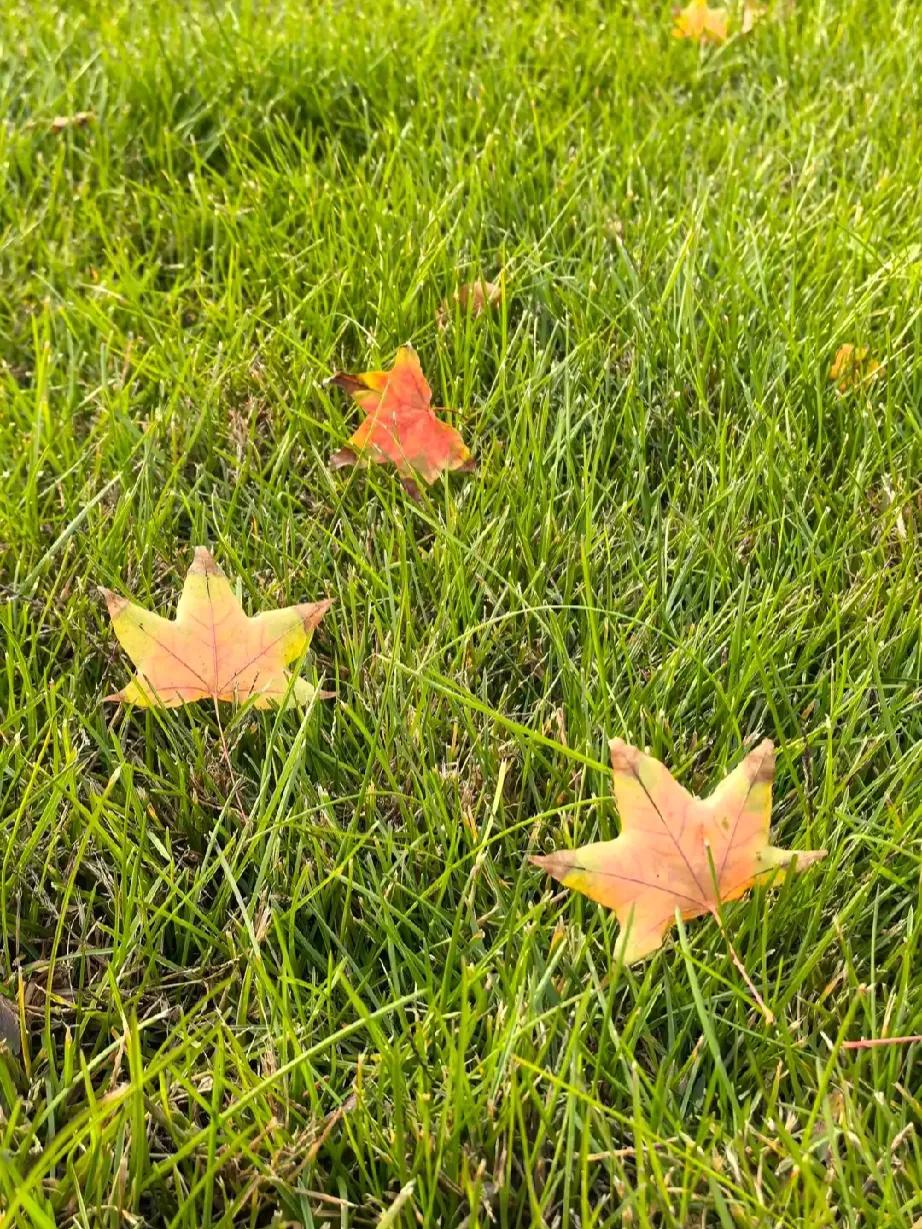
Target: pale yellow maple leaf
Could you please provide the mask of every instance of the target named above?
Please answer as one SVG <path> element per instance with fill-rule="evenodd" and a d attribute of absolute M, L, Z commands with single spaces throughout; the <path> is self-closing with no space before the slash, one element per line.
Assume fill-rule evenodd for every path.
<path fill-rule="evenodd" d="M 711 8 L 706 0 L 692 0 L 683 8 L 675 10 L 674 19 L 673 38 L 688 39 L 701 43 L 706 42 L 724 43 L 728 36 L 729 14 L 727 8 Z"/>

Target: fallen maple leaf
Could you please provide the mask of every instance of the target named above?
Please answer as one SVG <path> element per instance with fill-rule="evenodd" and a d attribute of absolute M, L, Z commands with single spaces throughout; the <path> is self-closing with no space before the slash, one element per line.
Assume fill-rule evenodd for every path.
<path fill-rule="evenodd" d="M 457 304 L 462 310 L 472 317 L 476 317 L 499 304 L 502 296 L 502 285 L 483 279 L 461 285 L 451 299 L 447 299 L 442 302 L 437 313 L 437 322 L 441 328 L 447 327 L 452 315 L 453 304 Z"/>
<path fill-rule="evenodd" d="M 802 868 L 825 856 L 825 851 L 788 851 L 768 844 L 775 757 L 773 744 L 766 739 L 741 762 L 706 799 L 696 798 L 679 785 L 661 762 L 617 738 L 610 743 L 615 798 L 621 818 L 621 833 L 616 839 L 530 859 L 563 884 L 614 910 L 623 930 L 618 951 L 627 964 L 658 950 L 678 911 L 684 919 L 709 914 L 719 917 L 719 904 L 742 896 L 753 884 L 781 874 L 796 861 Z"/>
<path fill-rule="evenodd" d="M 349 446 L 333 454 L 329 462 L 334 469 L 359 463 L 393 463 L 410 491 L 415 494 L 414 477 L 431 484 L 445 470 L 473 470 L 474 462 L 459 433 L 437 418 L 431 406 L 431 390 L 423 375 L 416 352 L 409 345 L 399 348 L 392 370 L 356 374 L 336 373 L 330 382 L 348 391 L 368 416 L 349 440 Z"/>
<path fill-rule="evenodd" d="M 152 613 L 102 587 L 117 638 L 137 668 L 137 676 L 120 692 L 106 698 L 151 707 L 175 707 L 205 698 L 238 703 L 252 699 L 258 709 L 283 702 L 287 694 L 296 705 L 330 694 L 317 692 L 303 677 L 292 683 L 285 666 L 299 656 L 308 645 L 312 632 L 331 604 L 328 600 L 268 611 L 248 618 L 231 586 L 207 549 L 198 546 L 183 586 L 174 621 Z"/>
<path fill-rule="evenodd" d="M 871 357 L 867 346 L 856 346 L 850 342 L 839 346 L 829 371 L 829 380 L 837 382 L 837 388 L 840 393 L 846 393 L 851 389 L 876 378 L 881 369 L 881 365 Z"/>
<path fill-rule="evenodd" d="M 700 43 L 708 41 L 719 43 L 725 42 L 728 36 L 728 10 L 724 8 L 710 8 L 707 0 L 692 0 L 683 8 L 674 10 L 673 38 L 690 39 Z"/>

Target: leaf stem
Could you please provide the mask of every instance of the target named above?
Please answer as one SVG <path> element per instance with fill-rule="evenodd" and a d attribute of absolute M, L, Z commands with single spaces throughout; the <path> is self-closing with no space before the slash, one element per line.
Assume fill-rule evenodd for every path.
<path fill-rule="evenodd" d="M 895 1045 L 901 1045 L 922 1042 L 922 1034 L 918 1035 L 907 1035 L 879 1038 L 864 1038 L 853 1041 L 843 1042 L 841 1048 L 848 1050 L 856 1050 Z"/>

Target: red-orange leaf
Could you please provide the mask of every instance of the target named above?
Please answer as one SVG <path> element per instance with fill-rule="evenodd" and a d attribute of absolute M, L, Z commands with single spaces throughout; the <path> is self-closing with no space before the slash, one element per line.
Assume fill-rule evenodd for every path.
<path fill-rule="evenodd" d="M 614 910 L 622 928 L 619 952 L 626 963 L 638 960 L 659 948 L 678 911 L 684 919 L 718 912 L 719 903 L 734 900 L 759 881 L 782 877 L 796 860 L 800 869 L 823 857 L 826 851 L 789 851 L 769 845 L 771 794 L 775 758 L 773 744 L 766 739 L 729 774 L 706 800 L 695 797 L 678 784 L 663 764 L 617 738 L 610 743 L 615 798 L 623 826 L 617 839 L 531 859 L 563 884 Z"/>
<path fill-rule="evenodd" d="M 149 707 L 175 707 L 204 698 L 239 703 L 252 699 L 256 708 L 266 708 L 290 698 L 290 703 L 305 704 L 320 694 L 303 677 L 292 681 L 286 666 L 301 655 L 331 602 L 327 600 L 272 610 L 248 618 L 235 593 L 208 550 L 198 546 L 184 584 L 174 621 L 152 613 L 103 588 L 115 634 L 138 670 L 136 676 L 121 692 L 107 698 Z"/>
<path fill-rule="evenodd" d="M 474 462 L 459 433 L 452 427 L 438 419 L 431 406 L 431 391 L 424 377 L 415 350 L 405 345 L 398 352 L 391 371 L 370 372 L 354 375 L 339 372 L 330 381 L 349 392 L 367 416 L 350 440 L 348 447 L 332 455 L 331 464 L 334 468 L 361 463 L 392 463 L 405 481 L 420 478 L 427 483 L 433 483 L 443 471 L 473 469 Z"/>

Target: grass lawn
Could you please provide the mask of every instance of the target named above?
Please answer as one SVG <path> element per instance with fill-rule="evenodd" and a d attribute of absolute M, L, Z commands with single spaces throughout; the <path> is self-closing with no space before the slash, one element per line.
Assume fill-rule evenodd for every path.
<path fill-rule="evenodd" d="M 843 1041 L 922 1032 L 922 75 L 922 7 L 914 0 L 780 0 L 753 32 L 714 49 L 674 40 L 668 3 L 505 3 L 9 0 L 0 29 L 3 191 L 0 201 L 0 644 L 0 916 L 0 1222 L 4 1229 L 317 1226 L 576 1227 L 907 1226 L 922 1222 L 922 1045 L 843 1050 Z M 776 1022 L 760 1013 L 714 920 L 687 922 L 649 962 L 620 966 L 614 915 L 551 882 L 526 856 L 616 835 L 606 741 L 615 735 L 649 748 L 698 793 L 711 788 L 758 736 L 779 744 L 773 831 L 777 844 L 830 851 L 804 875 L 725 907 L 726 929 Z M 95 586 L 104 585 L 168 615 L 197 543 L 209 546 L 252 610 L 333 597 L 302 671 L 339 695 L 307 712 L 197 707 L 157 712 L 103 704 L 131 675 Z M 389 470 L 329 469 L 360 415 L 327 376 L 388 364 L 408 340 L 480 464 L 477 473 L 441 479 L 416 504 Z M 502 273 L 500 309 L 436 326 L 437 305 L 464 281 Z M 866 345 L 883 370 L 842 395 L 827 374 L 840 344 Z"/>

